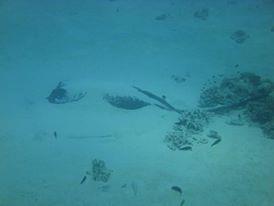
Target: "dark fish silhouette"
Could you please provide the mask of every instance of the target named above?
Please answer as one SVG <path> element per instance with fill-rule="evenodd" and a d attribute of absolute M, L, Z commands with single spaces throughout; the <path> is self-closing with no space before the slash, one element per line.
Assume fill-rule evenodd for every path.
<path fill-rule="evenodd" d="M 81 184 L 82 184 L 86 181 L 87 177 L 86 174 L 82 179 L 80 183 Z"/>
<path fill-rule="evenodd" d="M 178 193 L 182 194 L 182 189 L 178 186 L 173 186 L 170 188 L 174 191 L 178 192 Z"/>
<path fill-rule="evenodd" d="M 180 206 L 183 206 L 185 202 L 184 198 L 180 203 Z"/>
<path fill-rule="evenodd" d="M 54 131 L 54 135 L 53 133 L 55 139 L 57 139 L 58 136 L 56 131 Z"/>
<path fill-rule="evenodd" d="M 167 110 L 175 111 L 176 112 L 180 114 L 182 114 L 182 111 L 178 109 L 177 109 L 168 103 L 165 99 L 166 98 L 160 97 L 148 91 L 144 90 L 141 89 L 135 86 L 132 87 L 134 88 L 138 91 L 142 93 L 150 98 L 151 98 L 159 102 L 167 108 Z M 159 108 L 159 105 L 155 105 L 158 106 Z"/>
<path fill-rule="evenodd" d="M 190 146 L 187 146 L 179 148 L 179 150 L 187 151 L 191 151 L 192 149 L 192 147 Z"/>
<path fill-rule="evenodd" d="M 211 145 L 211 147 L 216 145 L 221 142 L 221 139 L 218 139 L 214 141 Z"/>

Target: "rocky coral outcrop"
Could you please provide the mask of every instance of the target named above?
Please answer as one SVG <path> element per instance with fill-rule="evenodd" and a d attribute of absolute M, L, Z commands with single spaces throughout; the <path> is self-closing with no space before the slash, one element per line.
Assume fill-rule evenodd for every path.
<path fill-rule="evenodd" d="M 254 100 L 261 99 L 267 96 L 272 91 L 274 87 L 274 83 L 268 80 L 264 79 L 257 75 L 249 72 L 245 72 L 243 73 L 239 73 L 232 77 L 227 77 L 220 80 L 219 82 L 215 81 L 208 86 L 202 89 L 200 96 L 199 102 L 199 106 L 203 108 L 207 108 L 219 106 L 230 105 L 237 105 L 241 106 L 246 104 L 250 100 Z"/>
<path fill-rule="evenodd" d="M 241 109 L 243 114 L 243 118 L 248 122 L 257 125 L 262 128 L 265 134 L 269 137 L 274 139 L 274 133 L 272 130 L 274 127 L 274 82 L 263 78 L 253 73 L 248 72 L 238 73 L 238 74 L 231 77 L 227 77 L 223 78 L 217 82 L 216 80 L 208 86 L 204 88 L 201 92 L 199 102 L 199 106 L 210 112 L 216 112 L 222 111 L 223 113 L 227 113 L 233 110 Z"/>

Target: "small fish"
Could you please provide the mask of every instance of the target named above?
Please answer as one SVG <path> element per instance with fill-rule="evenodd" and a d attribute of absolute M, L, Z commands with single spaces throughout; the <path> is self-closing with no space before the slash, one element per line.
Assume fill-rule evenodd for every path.
<path fill-rule="evenodd" d="M 179 150 L 188 151 L 192 151 L 192 147 L 190 146 L 187 146 L 179 148 Z"/>
<path fill-rule="evenodd" d="M 169 16 L 165 14 L 161 14 L 163 15 L 156 16 L 155 19 L 156 20 L 160 21 L 167 20 L 165 19 Z"/>
<path fill-rule="evenodd" d="M 211 147 L 215 145 L 216 145 L 221 142 L 221 139 L 218 139 L 214 141 L 211 145 Z"/>
<path fill-rule="evenodd" d="M 126 188 L 127 186 L 127 184 L 124 184 L 120 187 L 122 188 Z"/>
<path fill-rule="evenodd" d="M 209 134 L 207 136 L 210 138 L 219 140 L 217 139 L 221 139 L 221 137 L 218 133 L 218 132 L 214 130 L 210 130 Z"/>
<path fill-rule="evenodd" d="M 138 193 L 138 185 L 134 182 L 132 182 L 131 185 L 132 190 L 135 197 Z"/>
<path fill-rule="evenodd" d="M 178 186 L 173 186 L 170 188 L 174 191 L 178 192 L 178 193 L 182 194 L 182 189 Z"/>
<path fill-rule="evenodd" d="M 178 206 L 183 206 L 185 202 L 184 198 L 180 203 L 180 205 Z"/>
<path fill-rule="evenodd" d="M 55 130 L 53 134 L 55 139 L 57 139 L 58 136 L 56 131 Z"/>
<path fill-rule="evenodd" d="M 87 177 L 86 174 L 82 179 L 80 183 L 81 184 L 82 184 L 86 181 Z"/>

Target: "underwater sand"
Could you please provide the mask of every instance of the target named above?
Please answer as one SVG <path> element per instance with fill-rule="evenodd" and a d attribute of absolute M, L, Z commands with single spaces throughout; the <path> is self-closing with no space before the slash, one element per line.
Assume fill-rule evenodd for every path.
<path fill-rule="evenodd" d="M 203 83 L 214 74 L 230 74 L 238 70 L 253 72 L 274 79 L 274 49 L 273 45 L 274 33 L 269 31 L 274 21 L 274 2 L 270 0 L 246 1 L 197 1 L 131 1 L 127 0 L 105 1 L 47 1 L 41 2 L 29 0 L 0 2 L 1 28 L 5 28 L 0 34 L 0 91 L 1 95 L 0 114 L 0 206 L 49 206 L 73 205 L 78 206 L 98 205 L 103 206 L 139 205 L 162 206 L 179 206 L 181 199 L 185 199 L 185 206 L 215 205 L 230 206 L 270 206 L 274 204 L 274 141 L 264 137 L 260 129 L 246 125 L 239 127 L 225 124 L 226 117 L 216 117 L 206 130 L 216 129 L 222 137 L 222 142 L 212 148 L 209 144 L 196 146 L 192 151 L 170 151 L 163 141 L 164 137 L 178 118 L 178 114 L 162 110 L 152 106 L 133 111 L 127 111 L 115 108 L 103 101 L 102 96 L 106 93 L 125 94 L 147 99 L 130 86 L 135 85 L 161 95 L 165 95 L 168 101 L 179 108 L 194 108 L 197 104 L 200 89 Z M 49 104 L 46 98 L 59 81 L 64 81 L 74 90 L 88 92 L 84 99 L 75 103 L 60 105 Z M 109 181 L 105 184 L 93 181 L 90 176 L 84 184 L 80 184 L 82 177 L 89 168 L 94 158 L 102 159 L 113 172 Z M 242 29 L 250 34 L 250 38 L 240 45 L 232 41 L 229 37 L 237 29 Z M 206 21 L 194 18 L 193 13 L 200 8 L 209 8 L 210 14 Z M 174 74 L 188 77 L 185 83 L 177 84 L 170 77 Z M 183 191 L 182 197 L 170 189 L 174 185 L 180 186 Z M 154 18 L 162 14 L 169 14 L 165 20 L 159 22 Z M 57 139 L 53 137 L 54 130 L 58 135 Z"/>

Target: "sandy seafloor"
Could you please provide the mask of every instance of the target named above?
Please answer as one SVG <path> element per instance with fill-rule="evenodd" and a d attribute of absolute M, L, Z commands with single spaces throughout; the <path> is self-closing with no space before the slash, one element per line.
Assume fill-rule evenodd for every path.
<path fill-rule="evenodd" d="M 137 92 L 130 86 L 135 85 L 166 97 L 169 102 L 179 108 L 196 108 L 201 86 L 211 75 L 218 74 L 226 75 L 240 71 L 256 72 L 264 77 L 274 78 L 274 33 L 269 30 L 274 24 L 274 1 L 268 0 L 223 1 L 155 0 L 118 0 L 114 1 L 100 0 L 57 1 L 13 0 L 1 0 L 0 5 L 1 26 L 0 39 L 0 92 L 1 96 L 0 113 L 0 206 L 60 206 L 64 205 L 83 206 L 97 205 L 104 206 L 174 206 L 178 206 L 182 197 L 169 188 L 175 184 L 182 188 L 186 206 L 210 206 L 214 205 L 231 206 L 274 206 L 274 141 L 264 137 L 260 129 L 246 125 L 239 127 L 226 125 L 226 117 L 216 117 L 206 130 L 216 129 L 222 136 L 222 142 L 214 148 L 209 145 L 201 145 L 188 152 L 169 150 L 163 141 L 164 137 L 178 118 L 178 114 L 162 110 L 156 107 L 150 106 L 134 111 L 128 111 L 115 108 L 102 100 L 103 94 L 108 93 L 136 96 L 146 100 L 145 96 Z M 79 102 L 61 105 L 50 104 L 45 98 L 59 81 L 65 81 L 70 88 L 76 91 L 87 91 L 87 96 Z M 91 168 L 91 163 L 94 158 L 102 159 L 113 172 L 109 181 L 105 184 L 93 181 L 90 176 L 84 184 L 79 183 L 87 170 Z M 229 36 L 235 31 L 240 29 L 244 30 L 251 36 L 242 45 L 232 41 Z M 209 8 L 209 18 L 204 21 L 193 17 L 193 13 L 200 8 Z M 170 78 L 172 74 L 187 76 L 187 81 L 180 84 L 176 83 Z M 167 18 L 161 22 L 154 19 L 161 14 L 167 14 Z M 54 130 L 59 134 L 57 140 L 53 136 Z M 239 64 L 238 69 L 233 66 Z"/>

